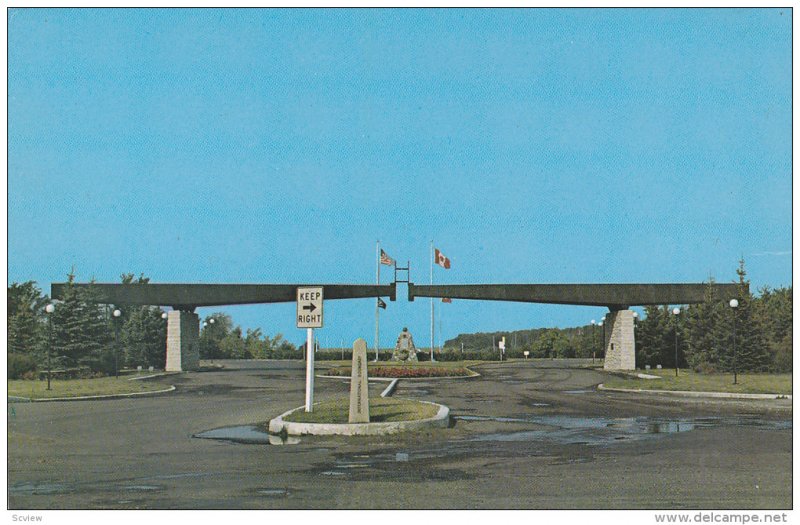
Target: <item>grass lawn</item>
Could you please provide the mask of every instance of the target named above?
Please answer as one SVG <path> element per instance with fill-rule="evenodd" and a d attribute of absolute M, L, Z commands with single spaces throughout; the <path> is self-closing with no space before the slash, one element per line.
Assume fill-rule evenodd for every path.
<path fill-rule="evenodd" d="M 792 374 L 786 374 L 750 373 L 738 374 L 738 384 L 733 385 L 733 374 L 724 373 L 712 374 L 701 374 L 681 369 L 677 378 L 674 369 L 644 370 L 648 375 L 659 375 L 662 379 L 647 379 L 612 377 L 603 383 L 608 387 L 656 390 L 674 390 L 716 392 L 751 393 L 792 394 Z"/>
<path fill-rule="evenodd" d="M 391 422 L 424 419 L 435 416 L 438 411 L 437 406 L 410 400 L 395 398 L 376 398 L 369 401 L 370 422 Z M 313 412 L 307 413 L 301 408 L 284 419 L 291 422 L 316 423 L 347 423 L 349 412 L 349 399 L 337 399 L 328 401 L 313 405 Z"/>
<path fill-rule="evenodd" d="M 48 381 L 28 380 L 8 380 L 8 395 L 36 399 L 44 398 L 73 397 L 117 394 L 143 392 L 162 390 L 168 387 L 162 384 L 153 383 L 146 380 L 140 381 L 128 381 L 131 375 L 118 378 L 108 377 L 87 379 L 51 380 L 51 390 L 46 390 Z"/>

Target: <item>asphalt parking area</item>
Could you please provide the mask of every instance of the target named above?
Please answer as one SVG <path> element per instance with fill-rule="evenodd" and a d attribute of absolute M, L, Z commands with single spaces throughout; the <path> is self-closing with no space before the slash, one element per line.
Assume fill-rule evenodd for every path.
<path fill-rule="evenodd" d="M 596 391 L 595 386 L 607 377 L 602 372 L 575 367 L 581 363 L 495 363 L 478 366 L 478 378 L 401 381 L 394 396 L 429 400 L 449 405 L 453 420 L 450 428 L 384 437 L 302 437 L 292 444 L 245 444 L 192 437 L 210 429 L 257 424 L 304 403 L 304 364 L 290 361 L 262 362 L 225 362 L 226 369 L 156 379 L 178 387 L 174 393 L 153 397 L 58 403 L 16 403 L 8 424 L 8 500 L 10 509 L 179 508 L 187 509 L 312 508 L 438 509 L 627 508 L 791 508 L 792 401 L 711 401 Z M 347 395 L 348 379 L 316 379 L 317 401 Z M 369 396 L 378 396 L 387 383 L 372 382 Z"/>

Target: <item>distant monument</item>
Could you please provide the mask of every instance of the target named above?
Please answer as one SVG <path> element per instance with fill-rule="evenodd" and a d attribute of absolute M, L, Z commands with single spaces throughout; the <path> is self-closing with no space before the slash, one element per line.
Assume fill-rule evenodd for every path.
<path fill-rule="evenodd" d="M 407 327 L 404 327 L 398 338 L 392 357 L 392 360 L 399 361 L 417 361 L 417 351 L 413 341 L 413 338 Z"/>
<path fill-rule="evenodd" d="M 349 414 L 348 423 L 369 423 L 368 377 L 367 368 L 366 341 L 360 338 L 355 341 L 353 347 L 351 377 Z"/>

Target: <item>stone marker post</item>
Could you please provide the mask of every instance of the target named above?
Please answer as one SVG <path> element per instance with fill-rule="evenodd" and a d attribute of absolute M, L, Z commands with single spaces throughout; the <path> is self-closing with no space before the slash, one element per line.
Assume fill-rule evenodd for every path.
<path fill-rule="evenodd" d="M 359 338 L 354 342 L 353 349 L 351 379 L 350 392 L 349 423 L 366 423 L 370 422 L 369 415 L 368 386 L 367 361 L 367 345 L 364 339 Z"/>

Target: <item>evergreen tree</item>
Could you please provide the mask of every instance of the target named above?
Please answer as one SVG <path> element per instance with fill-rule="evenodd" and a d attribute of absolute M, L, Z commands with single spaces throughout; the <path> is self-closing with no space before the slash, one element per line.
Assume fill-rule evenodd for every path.
<path fill-rule="evenodd" d="M 75 275 L 71 272 L 68 276 L 61 303 L 57 305 L 53 315 L 54 345 L 57 360 L 69 367 L 87 366 L 96 371 L 103 370 L 107 372 L 113 368 L 113 356 L 109 351 L 111 339 L 111 333 L 104 311 L 98 303 L 97 291 L 92 287 L 80 288 L 73 286 Z"/>
<path fill-rule="evenodd" d="M 645 318 L 639 321 L 635 330 L 636 348 L 636 366 L 643 368 L 646 364 L 654 367 L 660 364 L 665 367 L 671 360 L 667 358 L 669 350 L 667 343 L 669 329 L 668 324 L 668 306 L 660 307 L 649 305 L 645 307 Z"/>
<path fill-rule="evenodd" d="M 688 365 L 696 370 L 714 370 L 720 366 L 720 346 L 716 336 L 717 326 L 724 311 L 723 303 L 719 300 L 715 280 L 710 279 L 705 291 L 704 302 L 689 306 L 686 312 L 685 330 L 686 344 L 686 360 Z"/>
<path fill-rule="evenodd" d="M 791 338 L 786 335 L 792 333 L 792 287 L 771 290 L 768 286 L 758 291 L 760 296 L 753 299 L 752 304 L 754 311 L 754 315 L 762 329 L 769 353 L 770 369 L 783 372 L 791 370 Z"/>
<path fill-rule="evenodd" d="M 47 296 L 42 295 L 41 291 L 32 280 L 21 284 L 13 283 L 8 288 L 7 298 L 8 352 L 26 354 L 34 356 L 45 342 L 45 319 L 44 308 L 48 302 Z"/>
<path fill-rule="evenodd" d="M 160 308 L 151 306 L 133 308 L 121 329 L 121 340 L 124 351 L 124 366 L 134 368 L 138 366 L 164 368 L 166 361 L 166 324 L 161 317 L 163 312 Z"/>
<path fill-rule="evenodd" d="M 720 362 L 724 369 L 730 371 L 736 366 L 737 371 L 765 371 L 769 368 L 770 362 L 767 346 L 762 329 L 754 310 L 753 297 L 749 290 L 749 281 L 746 277 L 744 260 L 740 260 L 737 274 L 739 278 L 738 286 L 738 308 L 732 308 L 726 305 L 728 311 L 723 314 L 721 321 L 717 325 L 716 335 L 721 342 Z M 734 354 L 734 322 L 735 324 L 735 357 Z"/>
<path fill-rule="evenodd" d="M 131 306 L 120 307 L 121 314 L 120 318 L 112 321 L 119 324 L 122 357 L 120 361 L 127 367 L 138 367 L 136 366 L 163 368 L 166 362 L 166 324 L 160 316 L 164 313 L 160 308 L 153 306 Z M 142 274 L 135 278 L 133 272 L 120 275 L 122 284 L 148 285 L 150 279 Z"/>

